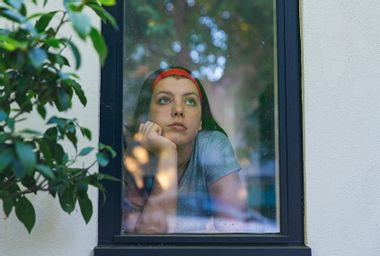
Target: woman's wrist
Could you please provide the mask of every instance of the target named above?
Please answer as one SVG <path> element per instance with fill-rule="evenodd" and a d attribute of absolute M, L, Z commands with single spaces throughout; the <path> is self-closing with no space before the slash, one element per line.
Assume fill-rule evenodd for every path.
<path fill-rule="evenodd" d="M 176 185 L 177 185 L 177 150 L 174 148 L 166 148 L 165 150 L 161 150 L 159 153 L 159 161 L 157 167 L 157 169 L 156 178 L 159 183 L 161 187 L 164 191 L 167 190 L 177 189 Z"/>
<path fill-rule="evenodd" d="M 178 153 L 175 144 L 173 147 L 169 147 L 161 149 L 158 153 L 159 155 L 159 157 L 166 157 L 164 158 L 175 157 L 177 160 L 177 157 Z"/>

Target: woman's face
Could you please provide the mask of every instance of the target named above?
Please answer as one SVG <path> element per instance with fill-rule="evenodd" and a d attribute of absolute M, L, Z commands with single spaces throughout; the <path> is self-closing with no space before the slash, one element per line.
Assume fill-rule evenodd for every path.
<path fill-rule="evenodd" d="M 168 138 L 178 146 L 184 146 L 192 144 L 197 133 L 201 128 L 201 103 L 199 94 L 196 87 L 192 81 L 186 78 L 180 77 L 166 77 L 158 82 L 154 87 L 152 98 L 150 105 L 149 117 L 150 121 L 158 124 L 164 130 L 162 135 Z"/>

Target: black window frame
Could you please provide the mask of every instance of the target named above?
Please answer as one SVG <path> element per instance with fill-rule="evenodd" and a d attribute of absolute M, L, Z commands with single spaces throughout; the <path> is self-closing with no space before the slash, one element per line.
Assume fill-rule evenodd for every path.
<path fill-rule="evenodd" d="M 277 0 L 277 31 L 279 126 L 280 188 L 280 233 L 270 234 L 205 234 L 127 235 L 120 235 L 122 210 L 121 206 L 122 184 L 109 181 L 103 183 L 107 191 L 107 198 L 105 203 L 99 197 L 98 222 L 98 244 L 94 250 L 95 256 L 142 255 L 208 255 L 212 252 L 222 256 L 233 255 L 258 255 L 267 256 L 272 255 L 311 256 L 311 249 L 304 245 L 304 208 L 303 183 L 302 115 L 301 62 L 300 45 L 299 0 Z M 124 0 L 118 0 L 116 6 L 107 10 L 115 17 L 120 29 L 116 31 L 108 25 L 102 25 L 102 32 L 109 48 L 109 54 L 101 73 L 100 139 L 101 142 L 112 146 L 119 153 L 106 168 L 101 167 L 99 171 L 121 178 L 122 172 L 122 130 L 123 116 L 122 112 L 123 78 L 123 44 Z"/>

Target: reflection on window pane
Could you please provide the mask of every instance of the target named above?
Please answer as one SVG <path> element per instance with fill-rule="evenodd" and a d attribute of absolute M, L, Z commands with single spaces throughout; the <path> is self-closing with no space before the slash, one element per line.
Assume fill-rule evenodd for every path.
<path fill-rule="evenodd" d="M 171 1 L 165 0 L 147 1 L 127 0 L 126 5 L 124 79 L 124 120 L 125 128 L 123 217 L 122 233 L 198 233 L 230 232 L 235 233 L 279 233 L 278 162 L 276 82 L 275 9 L 274 3 L 268 0 L 210 1 L 203 0 Z M 163 158 L 163 151 L 173 152 L 173 147 L 176 151 L 176 157 Z M 186 71 L 170 71 L 162 71 L 174 66 L 184 67 Z M 207 113 L 203 102 L 207 97 L 212 114 Z M 190 115 L 192 122 L 186 121 Z"/>

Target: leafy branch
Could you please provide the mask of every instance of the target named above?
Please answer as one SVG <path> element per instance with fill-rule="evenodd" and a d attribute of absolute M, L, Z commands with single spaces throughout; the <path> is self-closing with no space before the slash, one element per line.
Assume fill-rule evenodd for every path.
<path fill-rule="evenodd" d="M 47 107 L 63 112 L 71 108 L 74 95 L 78 98 L 82 105 L 86 107 L 87 99 L 75 71 L 79 69 L 82 63 L 80 51 L 70 36 L 59 34 L 64 24 L 71 24 L 75 33 L 84 41 L 90 39 L 103 65 L 107 54 L 107 47 L 99 30 L 91 24 L 85 10 L 92 10 L 103 22 L 107 22 L 117 28 L 116 22 L 103 6 L 115 5 L 115 0 L 63 0 L 63 9 L 29 14 L 28 8 L 32 5 L 43 8 L 47 5 L 48 0 L 37 1 L 5 0 L 0 3 L 0 18 L 12 23 L 9 27 L 0 27 L 0 197 L 5 215 L 9 216 L 14 207 L 17 217 L 30 233 L 35 224 L 35 212 L 33 204 L 26 196 L 40 192 L 47 192 L 54 197 L 58 197 L 62 209 L 70 214 L 78 201 L 85 222 L 88 223 L 92 215 L 92 203 L 88 196 L 88 186 L 97 187 L 104 195 L 103 180 L 118 180 L 108 175 L 90 171 L 95 164 L 106 166 L 111 158 L 115 157 L 116 153 L 111 147 L 101 144 L 97 148 L 87 147 L 78 150 L 78 138 L 92 140 L 92 134 L 90 129 L 80 126 L 76 119 L 53 116 L 48 118 Z M 21 130 L 17 127 L 20 122 L 30 120 L 27 114 L 36 111 L 45 123 L 45 130 L 41 131 L 30 129 Z M 94 152 L 94 160 L 86 166 L 78 167 L 78 160 Z M 74 156 L 70 156 L 63 146 L 63 141 L 69 141 L 75 150 Z M 75 62 L 75 66 L 61 53 L 67 48 L 71 51 Z"/>

